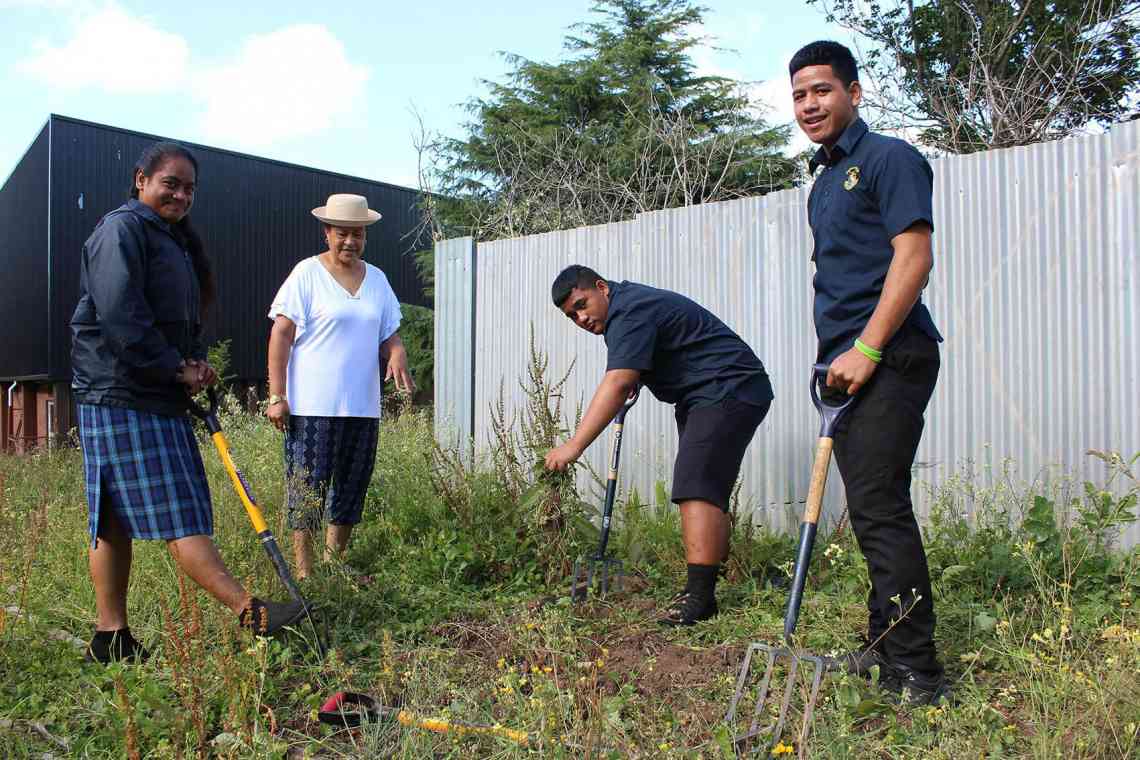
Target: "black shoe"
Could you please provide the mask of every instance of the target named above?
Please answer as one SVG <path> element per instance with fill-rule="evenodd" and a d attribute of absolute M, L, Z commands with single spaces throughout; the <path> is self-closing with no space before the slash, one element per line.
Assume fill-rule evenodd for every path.
<path fill-rule="evenodd" d="M 884 671 L 879 685 L 885 690 L 897 695 L 901 703 L 912 706 L 936 705 L 953 702 L 952 687 L 943 673 L 926 674 L 892 662 Z"/>
<path fill-rule="evenodd" d="M 872 675 L 872 668 L 879 667 L 880 678 L 884 675 L 890 666 L 885 656 L 876 649 L 869 648 L 866 644 L 862 647 L 838 656 L 825 658 L 825 667 L 828 672 L 844 671 L 868 680 Z"/>
<path fill-rule="evenodd" d="M 97 662 L 104 665 L 119 661 L 141 662 L 147 660 L 151 654 L 131 635 L 129 627 L 114 631 L 96 631 L 86 650 L 85 659 L 89 662 Z"/>
<path fill-rule="evenodd" d="M 303 603 L 294 601 L 283 603 L 262 600 L 254 597 L 248 607 L 241 612 L 239 618 L 241 626 L 248 629 L 261 636 L 272 636 L 288 626 L 294 625 L 306 614 L 306 608 Z"/>
<path fill-rule="evenodd" d="M 671 627 L 682 626 L 691 626 L 701 621 L 709 619 L 719 614 L 715 597 L 702 599 L 688 592 L 683 592 L 674 599 L 664 616 L 658 622 L 662 625 Z"/>

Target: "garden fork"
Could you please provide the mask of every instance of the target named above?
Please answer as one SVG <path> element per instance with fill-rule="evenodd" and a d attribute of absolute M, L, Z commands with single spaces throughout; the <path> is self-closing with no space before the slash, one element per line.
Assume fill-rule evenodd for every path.
<path fill-rule="evenodd" d="M 637 401 L 640 391 L 639 386 L 624 403 L 614 419 L 613 438 L 601 528 L 600 541 L 596 552 L 591 557 L 580 557 L 575 561 L 571 589 L 571 599 L 575 602 L 584 601 L 596 576 L 599 580 L 598 587 L 600 595 L 608 594 L 611 577 L 616 579 L 619 584 L 624 572 L 623 562 L 606 554 L 614 503 L 616 497 L 618 470 L 625 417 Z"/>
<path fill-rule="evenodd" d="M 781 740 L 794 689 L 800 677 L 800 664 L 811 665 L 810 682 L 797 741 L 802 749 L 810 731 L 811 719 L 826 666 L 823 657 L 793 649 L 792 639 L 797 623 L 820 514 L 831 457 L 834 435 L 838 422 L 855 401 L 856 397 L 852 396 L 839 405 L 826 404 L 820 397 L 819 384 L 826 379 L 829 367 L 823 363 L 812 367 L 810 383 L 811 398 L 821 418 L 820 431 L 804 515 L 801 525 L 797 555 L 784 623 L 784 647 L 775 647 L 759 642 L 752 643 L 747 650 L 725 720 L 732 727 L 749 679 L 751 666 L 756 653 L 765 653 L 766 663 L 748 732 L 734 736 L 734 745 L 739 751 L 758 737 L 767 735 L 769 751 Z M 785 670 L 786 681 L 778 713 L 770 726 L 761 728 L 760 724 L 765 712 L 774 675 L 780 669 Z"/>

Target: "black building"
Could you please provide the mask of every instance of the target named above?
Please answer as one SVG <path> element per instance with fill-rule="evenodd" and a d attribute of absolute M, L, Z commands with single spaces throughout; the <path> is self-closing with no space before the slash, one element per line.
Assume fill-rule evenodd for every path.
<path fill-rule="evenodd" d="M 71 428 L 69 322 L 77 301 L 82 245 L 102 215 L 123 203 L 131 186 L 133 165 L 146 145 L 167 138 L 52 115 L 0 190 L 0 393 L 0 449 L 33 447 Z M 422 285 L 410 253 L 428 245 L 414 239 L 420 220 L 416 190 L 185 142 L 201 165 L 192 216 L 217 273 L 219 301 L 207 321 L 207 341 L 230 339 L 233 370 L 239 380 L 253 384 L 266 378 L 267 310 L 275 291 L 296 262 L 325 248 L 320 225 L 309 213 L 334 192 L 362 194 L 384 218 L 370 229 L 365 259 L 385 272 L 401 302 L 423 305 Z"/>

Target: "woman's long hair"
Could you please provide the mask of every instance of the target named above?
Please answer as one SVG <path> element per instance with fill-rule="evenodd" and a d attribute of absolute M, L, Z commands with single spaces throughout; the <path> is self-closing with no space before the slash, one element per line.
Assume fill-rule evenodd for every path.
<path fill-rule="evenodd" d="M 191 223 L 189 213 L 174 226 L 184 238 L 199 283 L 203 313 L 215 303 L 217 292 L 216 281 L 212 265 L 205 251 L 201 238 Z M 183 158 L 192 164 L 197 178 L 198 172 L 198 162 L 191 152 L 180 144 L 172 142 L 158 142 L 146 148 L 140 156 L 133 170 L 130 191 L 130 197 L 137 199 L 140 195 L 135 181 L 140 170 L 145 177 L 150 177 L 168 160 L 174 158 Z"/>

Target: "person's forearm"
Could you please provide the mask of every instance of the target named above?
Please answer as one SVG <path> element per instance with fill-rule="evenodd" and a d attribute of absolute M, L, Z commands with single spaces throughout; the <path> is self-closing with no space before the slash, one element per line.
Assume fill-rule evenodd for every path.
<path fill-rule="evenodd" d="M 390 359 L 393 351 L 397 349 L 403 351 L 405 350 L 401 340 L 398 334 L 394 333 L 380 345 L 380 355 L 381 359 L 386 361 Z"/>
<path fill-rule="evenodd" d="M 268 371 L 269 393 L 273 395 L 286 395 L 286 383 L 287 369 L 293 342 L 292 337 L 275 328 L 271 333 L 268 350 Z"/>
<path fill-rule="evenodd" d="M 868 346 L 880 350 L 887 344 L 904 322 L 917 301 L 928 279 L 932 266 L 929 232 L 921 233 L 904 232 L 892 241 L 895 249 L 879 301 L 859 339 Z"/>
<path fill-rule="evenodd" d="M 637 386 L 640 374 L 631 370 L 615 370 L 607 372 L 592 399 L 585 414 L 571 440 L 583 451 L 601 434 L 614 418 L 630 394 Z"/>

